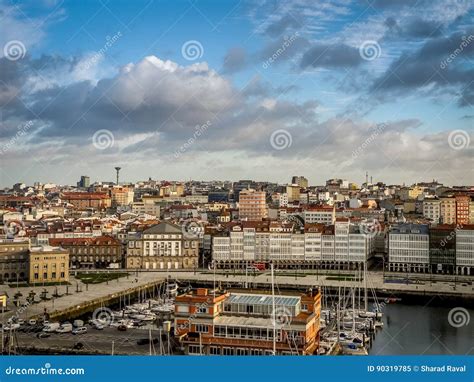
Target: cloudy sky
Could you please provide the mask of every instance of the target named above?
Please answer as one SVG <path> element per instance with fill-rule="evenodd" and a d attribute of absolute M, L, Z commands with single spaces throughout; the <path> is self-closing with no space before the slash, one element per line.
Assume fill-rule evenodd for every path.
<path fill-rule="evenodd" d="M 114 166 L 122 166 L 122 180 L 161 179 L 176 180 L 249 179 L 289 182 L 291 175 L 306 175 L 312 184 L 323 184 L 325 179 L 338 177 L 361 183 L 367 170 L 374 179 L 396 184 L 437 179 L 448 185 L 474 184 L 474 2 L 470 0 L 381 0 L 213 1 L 93 0 L 75 1 L 41 0 L 34 1 L 0 0 L 0 187 L 37 181 L 73 185 L 81 175 L 89 175 L 92 181 L 114 180 Z"/>

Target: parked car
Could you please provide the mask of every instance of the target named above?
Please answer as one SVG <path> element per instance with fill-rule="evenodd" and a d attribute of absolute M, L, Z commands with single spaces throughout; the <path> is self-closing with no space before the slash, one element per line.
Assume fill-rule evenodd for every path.
<path fill-rule="evenodd" d="M 83 326 L 82 327 L 76 328 L 72 330 L 72 334 L 76 335 L 83 334 L 87 333 L 87 327 Z"/>
<path fill-rule="evenodd" d="M 128 328 L 124 325 L 119 325 L 117 328 L 118 331 L 126 331 L 127 329 Z"/>
<path fill-rule="evenodd" d="M 37 324 L 37 320 L 35 319 L 30 319 L 28 322 L 29 325 L 34 326 Z"/>
<path fill-rule="evenodd" d="M 50 337 L 52 335 L 46 332 L 38 332 L 36 336 L 41 339 Z"/>
<path fill-rule="evenodd" d="M 93 324 L 93 328 L 97 330 L 102 330 L 104 329 L 104 325 L 103 325 L 99 323 L 98 323 L 94 325 Z"/>

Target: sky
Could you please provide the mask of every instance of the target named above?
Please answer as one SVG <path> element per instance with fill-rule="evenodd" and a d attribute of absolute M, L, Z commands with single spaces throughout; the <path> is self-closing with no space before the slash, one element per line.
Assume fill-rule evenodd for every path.
<path fill-rule="evenodd" d="M 295 175 L 305 175 L 312 185 L 324 184 L 325 179 L 340 178 L 362 184 L 367 170 L 374 181 L 398 184 L 436 179 L 447 185 L 473 185 L 474 177 L 474 0 L 370 0 L 220 1 L 86 0 L 80 1 L 38 0 L 34 1 L 0 0 L 0 188 L 19 182 L 75 184 L 83 174 L 95 181 L 114 181 L 116 165 L 122 167 L 121 180 L 133 182 L 146 179 L 187 180 L 227 180 L 250 179 L 286 183 Z"/>

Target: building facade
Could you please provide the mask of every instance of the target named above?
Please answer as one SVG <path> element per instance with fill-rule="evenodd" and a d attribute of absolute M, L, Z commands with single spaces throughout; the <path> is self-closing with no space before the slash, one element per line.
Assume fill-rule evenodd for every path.
<path fill-rule="evenodd" d="M 428 226 L 424 225 L 408 224 L 402 224 L 392 228 L 389 233 L 389 240 L 388 244 L 389 250 L 389 270 L 393 271 L 410 272 L 428 272 L 430 263 L 429 248 L 429 233 Z"/>
<path fill-rule="evenodd" d="M 268 210 L 266 202 L 266 196 L 265 192 L 261 191 L 256 191 L 252 189 L 248 189 L 246 190 L 242 190 L 239 195 L 239 216 L 241 220 L 259 221 L 267 217 L 268 213 Z"/>
<path fill-rule="evenodd" d="M 73 270 L 79 268 L 86 269 L 99 269 L 111 266 L 122 268 L 123 252 L 122 245 L 120 241 L 111 236 L 103 235 L 105 236 L 81 238 L 59 238 L 49 239 L 49 245 L 54 246 L 59 246 L 69 251 L 70 266 Z"/>
<path fill-rule="evenodd" d="M 309 291 L 304 294 L 296 295 L 284 294 L 273 297 L 267 294 L 258 294 L 233 292 L 209 291 L 203 288 L 177 297 L 175 303 L 175 334 L 187 355 L 309 355 L 317 353 L 319 345 L 319 329 L 321 305 L 321 294 L 317 291 Z"/>
<path fill-rule="evenodd" d="M 13 282 L 20 281 L 24 281 L 28 279 L 28 262 L 29 262 L 28 258 L 30 246 L 30 241 L 27 239 L 0 239 L 0 283 L 9 281 Z"/>
<path fill-rule="evenodd" d="M 229 268 L 244 268 L 253 263 L 266 263 L 273 262 L 281 268 L 304 268 L 359 267 L 371 257 L 375 251 L 375 236 L 365 234 L 361 223 L 352 223 L 348 220 L 343 222 L 336 222 L 336 229 L 332 226 L 326 226 L 322 224 L 306 225 L 303 231 L 298 230 L 293 222 L 242 222 L 238 224 L 233 224 L 226 233 L 213 237 L 212 256 L 218 267 Z"/>
<path fill-rule="evenodd" d="M 137 238 L 129 240 L 127 246 L 126 267 L 133 269 L 191 269 L 198 267 L 199 249 L 199 240 L 194 237 L 187 237 L 179 226 L 166 222 L 162 222 L 145 230 Z"/>
<path fill-rule="evenodd" d="M 29 257 L 29 284 L 35 284 L 54 283 L 69 282 L 69 254 L 67 250 L 46 246 L 41 247 L 33 247 L 30 252 Z"/>

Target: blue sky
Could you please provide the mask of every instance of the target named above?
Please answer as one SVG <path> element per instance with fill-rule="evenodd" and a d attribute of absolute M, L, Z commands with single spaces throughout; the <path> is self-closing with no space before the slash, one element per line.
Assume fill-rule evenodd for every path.
<path fill-rule="evenodd" d="M 361 183 L 367 170 L 378 180 L 390 183 L 412 182 L 436 178 L 450 185 L 473 183 L 474 65 L 474 2 L 466 0 L 426 1 L 394 0 L 274 1 L 118 1 L 0 0 L 0 161 L 0 187 L 20 182 L 74 183 L 83 173 L 95 180 L 113 180 L 113 166 L 122 165 L 125 179 L 230 179 L 249 178 L 286 182 L 292 174 L 305 174 L 313 184 L 322 184 L 326 178 L 339 177 Z"/>

